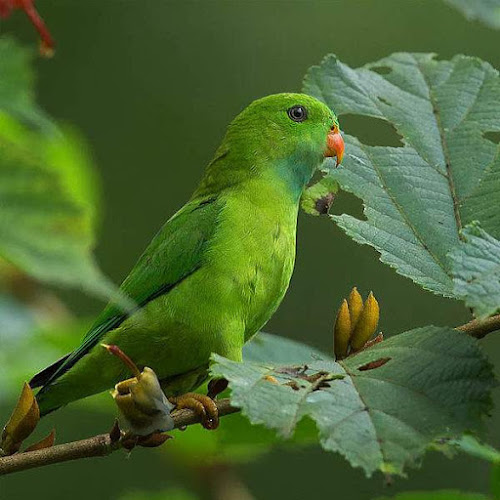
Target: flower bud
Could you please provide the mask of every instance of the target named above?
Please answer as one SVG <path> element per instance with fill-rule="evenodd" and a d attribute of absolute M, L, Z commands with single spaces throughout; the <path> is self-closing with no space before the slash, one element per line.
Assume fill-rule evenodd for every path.
<path fill-rule="evenodd" d="M 350 339 L 351 348 L 355 351 L 361 349 L 372 336 L 375 332 L 377 328 L 379 319 L 379 305 L 372 292 L 371 291 L 364 304 L 363 309 Z"/>
<path fill-rule="evenodd" d="M 348 302 L 349 310 L 351 321 L 351 329 L 354 330 L 358 321 L 360 316 L 363 309 L 363 301 L 362 297 L 358 291 L 356 287 L 353 287 L 348 298 Z"/>
<path fill-rule="evenodd" d="M 349 340 L 351 333 L 351 320 L 349 308 L 347 301 L 344 299 L 338 311 L 334 329 L 334 354 L 337 359 L 342 359 L 347 355 Z"/>

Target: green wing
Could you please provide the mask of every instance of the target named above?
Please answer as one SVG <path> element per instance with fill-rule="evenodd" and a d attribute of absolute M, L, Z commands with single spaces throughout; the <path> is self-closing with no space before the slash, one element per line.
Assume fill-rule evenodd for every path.
<path fill-rule="evenodd" d="M 158 296 L 166 294 L 182 281 L 201 267 L 207 242 L 212 238 L 222 204 L 215 198 L 193 200 L 188 203 L 165 224 L 152 241 L 119 289 L 133 300 L 139 309 Z M 36 375 L 30 382 L 32 387 L 47 386 L 68 370 L 97 344 L 107 332 L 119 326 L 130 315 L 111 302 L 104 310 L 84 337 L 81 345 L 74 351 Z"/>

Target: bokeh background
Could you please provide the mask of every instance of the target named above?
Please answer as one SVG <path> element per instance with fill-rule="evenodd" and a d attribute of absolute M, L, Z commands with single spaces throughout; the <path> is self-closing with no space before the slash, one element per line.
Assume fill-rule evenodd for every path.
<path fill-rule="evenodd" d="M 58 44 L 54 59 L 36 61 L 38 101 L 55 119 L 75 125 L 88 140 L 102 183 L 102 212 L 96 254 L 101 267 L 118 284 L 162 223 L 189 197 L 232 117 L 255 98 L 280 91 L 299 91 L 305 71 L 331 52 L 350 65 L 358 66 L 397 51 L 436 52 L 441 59 L 460 53 L 477 56 L 500 68 L 500 33 L 475 22 L 469 22 L 459 13 L 439 0 L 287 0 L 176 0 L 38 0 L 38 7 L 49 25 Z M 364 293 L 373 290 L 381 303 L 381 328 L 388 335 L 426 324 L 459 325 L 470 317 L 462 305 L 427 293 L 379 262 L 375 250 L 352 243 L 328 218 L 300 215 L 297 263 L 289 294 L 265 329 L 330 351 L 332 323 L 337 306 L 354 284 Z M 240 479 L 256 499 L 350 498 L 362 500 L 406 490 L 448 488 L 485 492 L 489 489 L 489 465 L 464 455 L 452 460 L 436 453 L 427 454 L 420 469 L 410 471 L 408 480 L 399 478 L 388 488 L 381 475 L 366 480 L 361 471 L 352 469 L 342 458 L 313 447 L 294 449 L 278 447 L 252 460 L 242 460 L 231 466 L 231 475 Z M 192 432 L 190 428 L 161 450 L 136 450 L 129 459 L 121 452 L 107 458 L 67 463 L 0 479 L 1 500 L 48 499 L 117 499 L 134 490 L 146 491 L 144 498 L 171 487 L 187 488 L 200 495 L 216 475 L 226 475 L 225 467 L 192 467 L 175 454 L 176 443 Z M 111 422 L 112 409 L 98 410 L 86 401 L 48 417 L 43 428 L 57 426 L 60 442 L 102 432 Z M 341 116 L 341 128 L 371 143 L 384 144 L 394 140 L 393 133 L 375 121 Z M 60 291 L 60 296 L 77 316 L 88 318 L 98 313 L 103 303 L 76 292 Z M 27 44 L 36 44 L 36 36 L 22 13 L 17 13 L 1 24 L 1 33 L 13 33 Z M 360 201 L 341 194 L 331 211 L 361 215 Z M 500 367 L 500 340 L 493 335 L 482 343 L 494 363 Z M 499 417 L 488 425 L 492 442 L 500 446 Z M 247 498 L 236 483 L 226 499 Z M 61 333 L 75 346 L 82 332 Z M 3 401 L 0 417 L 5 420 L 10 404 Z"/>

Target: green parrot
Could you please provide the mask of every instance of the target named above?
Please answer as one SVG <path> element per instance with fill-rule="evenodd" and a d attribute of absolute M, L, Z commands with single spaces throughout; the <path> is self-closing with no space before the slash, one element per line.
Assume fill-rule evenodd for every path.
<path fill-rule="evenodd" d="M 312 97 L 303 94 L 283 93 L 255 100 L 232 121 L 221 144 L 190 200 L 161 228 L 121 286 L 121 291 L 138 306 L 127 314 L 114 302 L 109 303 L 86 334 L 80 346 L 33 377 L 31 387 L 41 387 L 36 396 L 42 416 L 73 401 L 107 390 L 130 376 L 122 361 L 108 354 L 101 344 L 116 345 L 140 367 L 147 366 L 154 369 L 168 397 L 177 397 L 194 389 L 207 379 L 211 352 L 233 360 L 242 360 L 242 346 L 257 333 L 277 309 L 289 285 L 295 261 L 297 219 L 301 194 L 325 156 L 342 159 L 344 144 L 335 114 L 324 104 Z"/>

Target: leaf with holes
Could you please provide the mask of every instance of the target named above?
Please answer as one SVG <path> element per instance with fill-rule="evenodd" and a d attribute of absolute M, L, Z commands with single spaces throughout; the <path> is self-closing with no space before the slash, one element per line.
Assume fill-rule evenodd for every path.
<path fill-rule="evenodd" d="M 348 215 L 334 216 L 334 220 L 347 234 L 360 243 L 372 245 L 381 253 L 381 260 L 426 289 L 448 297 L 456 297 L 448 253 L 460 243 L 460 229 L 474 220 L 479 220 L 483 228 L 492 236 L 500 238 L 500 146 L 494 141 L 500 130 L 500 79 L 497 71 L 488 64 L 476 58 L 457 56 L 450 61 L 439 61 L 429 54 L 400 53 L 354 70 L 332 56 L 328 56 L 321 65 L 310 69 L 305 79 L 304 91 L 323 101 L 340 115 L 353 114 L 377 118 L 392 124 L 402 139 L 404 147 L 387 147 L 367 146 L 354 137 L 346 136 L 346 153 L 342 166 L 331 173 L 344 189 L 363 199 L 366 220 L 359 220 Z"/>
<path fill-rule="evenodd" d="M 465 239 L 450 255 L 452 262 L 452 270 L 455 276 L 455 290 L 457 295 L 463 297 L 467 306 L 473 308 L 476 316 L 483 318 L 500 311 L 500 241 L 492 237 L 476 225 L 470 225 L 465 228 L 462 233 Z"/>
<path fill-rule="evenodd" d="M 478 20 L 492 28 L 500 29 L 500 0 L 444 0 L 449 4 L 461 11 L 468 20 Z"/>
<path fill-rule="evenodd" d="M 96 201 L 95 182 L 92 167 L 83 144 L 75 133 L 61 131 L 42 113 L 33 100 L 32 78 L 29 55 L 10 40 L 0 39 L 0 256 L 26 273 L 43 282 L 82 288 L 107 298 L 114 293 L 114 288 L 96 266 L 92 254 L 96 213 Z"/>
<path fill-rule="evenodd" d="M 236 362 L 214 355 L 213 375 L 224 377 L 229 381 L 232 403 L 241 408 L 244 415 L 254 424 L 261 424 L 278 431 L 281 436 L 290 437 L 301 419 L 308 417 L 316 423 L 321 445 L 327 450 L 341 453 L 353 466 L 362 467 L 368 475 L 377 470 L 402 475 L 405 466 L 416 464 L 427 447 L 436 439 L 458 437 L 464 430 L 477 428 L 483 415 L 491 409 L 490 391 L 494 383 L 492 370 L 474 340 L 451 329 L 428 326 L 393 337 L 339 363 L 329 360 L 304 360 L 305 365 L 287 365 L 272 363 Z"/>

